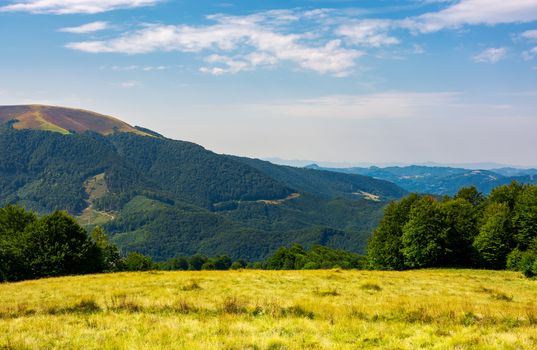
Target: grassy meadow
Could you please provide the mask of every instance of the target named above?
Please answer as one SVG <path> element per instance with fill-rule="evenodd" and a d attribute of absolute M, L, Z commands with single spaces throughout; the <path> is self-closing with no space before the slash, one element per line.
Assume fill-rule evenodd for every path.
<path fill-rule="evenodd" d="M 119 273 L 56 278 L 0 284 L 0 349 L 301 349 L 537 349 L 537 282 L 525 278 L 519 273 L 500 271 L 456 270 L 424 270 L 400 272 L 354 271 L 266 271 L 241 270 L 237 271 Z"/>

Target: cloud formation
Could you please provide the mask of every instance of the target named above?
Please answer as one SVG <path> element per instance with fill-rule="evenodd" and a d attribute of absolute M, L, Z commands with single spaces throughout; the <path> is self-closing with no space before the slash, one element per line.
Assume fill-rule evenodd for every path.
<path fill-rule="evenodd" d="M 155 52 L 169 52 L 202 53 L 204 64 L 199 68 L 201 72 L 214 75 L 231 74 L 263 67 L 272 67 L 285 63 L 291 63 L 301 69 L 339 77 L 349 75 L 356 67 L 358 58 L 366 54 L 366 50 L 379 49 L 403 43 L 394 33 L 409 32 L 416 35 L 477 25 L 493 25 L 507 23 L 523 23 L 537 20 L 537 0 L 476 0 L 436 1 L 444 9 L 411 17 L 399 19 L 359 19 L 365 14 L 355 9 L 275 10 L 254 13 L 249 15 L 237 16 L 218 14 L 207 16 L 208 25 L 191 25 L 147 24 L 136 30 L 125 32 L 115 37 L 98 40 L 71 42 L 66 47 L 75 50 L 91 53 L 106 53 L 143 54 Z M 472 57 L 475 62 L 495 63 L 507 57 L 507 48 L 490 48 Z M 526 31 L 521 36 L 531 40 L 537 35 L 536 31 Z M 161 0 L 137 0 L 137 4 L 155 3 Z M 418 48 L 407 52 L 422 53 L 424 49 Z M 107 3 L 118 3 L 123 1 L 101 1 Z M 59 0 L 39 0 L 45 2 Z M 78 4 L 87 0 L 77 0 Z"/>
<path fill-rule="evenodd" d="M 360 50 L 345 47 L 339 39 L 326 39 L 319 43 L 318 38 L 312 38 L 306 33 L 288 33 L 285 24 L 299 20 L 298 16 L 292 11 L 271 11 L 247 16 L 224 16 L 218 15 L 209 17 L 215 24 L 204 26 L 172 25 L 149 25 L 137 31 L 126 33 L 116 38 L 108 40 L 75 42 L 67 44 L 67 48 L 92 53 L 115 53 L 138 54 L 160 51 L 169 52 L 173 51 L 186 52 L 211 52 L 204 61 L 212 65 L 200 68 L 202 72 L 218 75 L 225 73 L 236 73 L 240 71 L 253 69 L 258 66 L 272 66 L 282 62 L 291 62 L 303 69 L 336 76 L 346 76 L 355 65 L 355 60 L 364 54 Z"/>
<path fill-rule="evenodd" d="M 353 24 L 345 24 L 336 29 L 336 34 L 346 37 L 352 44 L 376 47 L 398 44 L 400 41 L 396 38 L 387 34 L 393 25 L 393 22 L 388 20 L 364 20 Z"/>
<path fill-rule="evenodd" d="M 95 21 L 97 22 L 93 22 L 78 26 L 74 27 L 67 27 L 59 29 L 60 32 L 64 32 L 78 34 L 82 34 L 91 33 L 104 30 L 108 28 L 109 26 L 107 22 L 99 21 Z"/>
<path fill-rule="evenodd" d="M 13 1 L 11 4 L 0 7 L 0 12 L 27 12 L 35 14 L 55 14 L 59 15 L 72 14 L 93 14 L 111 11 L 113 10 L 152 6 L 163 0 L 24 0 L 20 1 Z"/>
<path fill-rule="evenodd" d="M 537 58 L 537 47 L 534 47 L 528 50 L 523 52 L 522 54 L 522 58 L 527 61 L 534 59 L 536 56 Z"/>
<path fill-rule="evenodd" d="M 530 30 L 523 32 L 521 35 L 522 38 L 532 40 L 537 40 L 537 30 Z"/>
<path fill-rule="evenodd" d="M 480 53 L 472 57 L 472 60 L 477 63 L 489 63 L 494 64 L 504 59 L 507 55 L 507 49 L 503 47 L 499 47 L 501 48 L 490 48 L 486 49 Z"/>
<path fill-rule="evenodd" d="M 428 13 L 400 22 L 400 26 L 424 33 L 430 33 L 445 29 L 459 28 L 468 25 L 493 25 L 509 23 L 520 23 L 529 22 L 537 20 L 537 0 L 531 0 L 461 0 L 456 3 L 440 11 Z"/>

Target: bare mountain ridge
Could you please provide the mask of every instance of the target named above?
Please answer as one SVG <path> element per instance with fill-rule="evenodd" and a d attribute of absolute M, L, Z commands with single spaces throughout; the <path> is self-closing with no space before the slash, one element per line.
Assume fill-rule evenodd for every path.
<path fill-rule="evenodd" d="M 66 134 L 73 132 L 78 133 L 82 133 L 86 131 L 92 131 L 104 135 L 109 135 L 115 132 L 127 132 L 149 136 L 150 134 L 140 130 L 116 118 L 85 110 L 43 105 L 18 105 L 14 106 L 0 106 L 0 124 L 4 124 L 13 120 L 13 128 L 18 129 L 28 129 L 54 131 Z"/>

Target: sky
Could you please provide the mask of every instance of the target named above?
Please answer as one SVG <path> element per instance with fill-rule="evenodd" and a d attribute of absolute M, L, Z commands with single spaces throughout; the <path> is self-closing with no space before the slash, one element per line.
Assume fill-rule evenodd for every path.
<path fill-rule="evenodd" d="M 537 166 L 537 0 L 316 0 L 276 1 L 71 0 L 0 0 L 0 105 L 47 104 L 87 109 L 119 118 L 131 124 L 144 126 L 171 138 L 195 142 L 215 152 L 262 158 L 302 159 L 350 164 L 365 163 L 497 163 L 520 166 Z"/>

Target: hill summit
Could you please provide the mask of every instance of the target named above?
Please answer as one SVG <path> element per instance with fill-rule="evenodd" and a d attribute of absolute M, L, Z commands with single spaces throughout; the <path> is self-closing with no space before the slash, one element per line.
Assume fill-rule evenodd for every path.
<path fill-rule="evenodd" d="M 109 135 L 115 132 L 128 132 L 147 136 L 150 134 L 138 129 L 116 118 L 85 110 L 43 105 L 20 105 L 16 106 L 0 106 L 0 124 L 4 124 L 11 121 L 14 129 L 27 129 L 53 131 L 65 134 L 72 133 L 82 133 L 86 131 L 92 131 L 104 135 Z"/>

